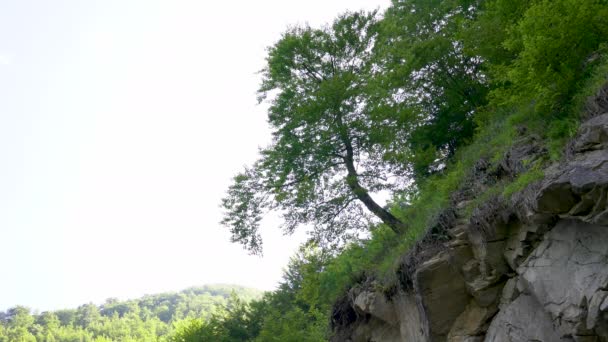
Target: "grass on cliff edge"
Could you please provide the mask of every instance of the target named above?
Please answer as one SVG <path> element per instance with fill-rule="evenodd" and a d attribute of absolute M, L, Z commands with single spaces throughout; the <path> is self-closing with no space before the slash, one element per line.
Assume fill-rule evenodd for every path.
<path fill-rule="evenodd" d="M 408 223 L 409 229 L 404 236 L 398 236 L 382 224 L 372 228 L 371 238 L 361 243 L 351 245 L 331 262 L 320 276 L 320 292 L 327 303 L 331 303 L 353 285 L 367 276 L 381 280 L 386 290 L 398 282 L 395 273 L 401 259 L 435 222 L 440 212 L 448 207 L 451 193 L 460 189 L 476 163 L 483 158 L 490 161 L 490 167 L 496 166 L 516 140 L 518 127 L 526 125 L 529 133 L 541 136 L 548 151 L 548 156 L 511 181 L 503 181 L 487 189 L 485 193 L 479 194 L 473 204 L 479 204 L 490 195 L 498 195 L 508 198 L 531 183 L 544 177 L 543 167 L 548 163 L 562 158 L 565 145 L 574 135 L 581 119 L 586 115 L 589 99 L 606 90 L 608 82 L 608 54 L 602 57 L 602 62 L 586 77 L 579 90 L 563 108 L 560 116 L 549 117 L 535 112 L 529 107 L 521 106 L 517 109 L 503 110 L 496 110 L 492 116 L 493 120 L 479 131 L 471 144 L 461 149 L 443 173 L 429 177 L 420 185 L 414 194 L 403 194 L 394 201 L 391 210 L 400 218 Z M 410 200 L 403 200 L 408 195 Z"/>

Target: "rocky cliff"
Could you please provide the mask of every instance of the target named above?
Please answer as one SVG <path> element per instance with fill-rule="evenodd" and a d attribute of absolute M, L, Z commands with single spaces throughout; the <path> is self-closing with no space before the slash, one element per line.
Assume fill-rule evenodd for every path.
<path fill-rule="evenodd" d="M 453 195 L 451 208 L 443 212 L 431 236 L 424 239 L 404 257 L 397 272 L 398 286 L 389 287 L 378 280 L 371 279 L 352 288 L 342 300 L 335 305 L 332 319 L 333 341 L 578 341 L 608 341 L 608 109 L 605 98 L 597 98 L 591 118 L 582 124 L 576 137 L 569 145 L 566 159 L 544 169 L 544 177 L 506 200 L 499 196 L 491 197 L 476 206 L 472 213 L 466 211 L 477 196 L 499 179 L 514 178 L 545 153 L 535 138 L 522 134 L 522 138 L 506 155 L 498 167 L 480 160 L 463 190 Z M 438 240 L 437 235 L 446 237 Z"/>

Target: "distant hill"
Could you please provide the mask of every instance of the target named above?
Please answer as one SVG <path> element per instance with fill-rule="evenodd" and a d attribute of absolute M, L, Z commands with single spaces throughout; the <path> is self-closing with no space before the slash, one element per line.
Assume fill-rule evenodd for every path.
<path fill-rule="evenodd" d="M 99 307 L 101 315 L 109 317 L 117 313 L 119 317 L 122 317 L 136 307 L 140 310 L 150 313 L 155 317 L 166 323 L 179 319 L 190 317 L 206 317 L 212 312 L 214 307 L 220 305 L 224 306 L 228 304 L 228 300 L 232 294 L 236 294 L 242 300 L 247 301 L 260 298 L 263 292 L 259 290 L 240 286 L 232 285 L 218 284 L 216 285 L 206 285 L 198 287 L 191 287 L 178 292 L 172 292 L 150 295 L 146 295 L 140 298 L 131 300 L 121 301 L 111 298 L 106 300 L 104 304 Z"/>
<path fill-rule="evenodd" d="M 219 284 L 188 288 L 182 291 L 148 295 L 137 299 L 121 300 L 109 297 L 103 305 L 85 304 L 77 308 L 44 312 L 40 314 L 33 314 L 29 308 L 18 306 L 0 313 L 0 342 L 25 341 L 54 341 L 58 342 L 69 341 L 92 341 L 96 342 L 115 341 L 166 341 L 174 326 L 182 321 L 194 318 L 207 318 L 222 307 L 229 307 L 234 296 L 245 302 L 260 298 L 264 292 L 259 290 L 233 285 Z"/>

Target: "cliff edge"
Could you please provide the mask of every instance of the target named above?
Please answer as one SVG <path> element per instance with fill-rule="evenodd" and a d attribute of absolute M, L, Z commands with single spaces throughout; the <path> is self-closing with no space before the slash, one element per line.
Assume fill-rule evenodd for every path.
<path fill-rule="evenodd" d="M 591 118 L 581 125 L 563 160 L 544 169 L 544 177 L 511 196 L 509 200 L 499 196 L 489 197 L 467 214 L 465 209 L 494 180 L 524 173 L 528 164 L 546 153 L 534 137 L 523 134 L 519 142 L 506 154 L 498 167 L 489 167 L 485 161 L 479 161 L 467 186 L 453 195 L 451 208 L 442 213 L 438 230 L 447 237 L 439 242 L 434 239 L 422 239 L 401 261 L 396 275 L 400 283 L 389 290 L 381 281 L 370 279 L 351 288 L 346 296 L 334 306 L 332 317 L 333 341 L 456 341 L 460 342 L 503 341 L 574 341 L 579 342 L 608 341 L 608 109 L 605 97 L 596 98 Z"/>

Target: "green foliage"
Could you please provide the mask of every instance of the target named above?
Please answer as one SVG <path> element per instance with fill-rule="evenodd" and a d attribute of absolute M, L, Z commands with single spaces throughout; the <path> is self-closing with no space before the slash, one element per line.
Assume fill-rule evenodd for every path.
<path fill-rule="evenodd" d="M 503 44 L 508 50 L 518 55 L 508 67 L 496 76 L 501 80 L 512 85 L 505 90 L 510 96 L 509 100 L 517 103 L 533 100 L 538 113 L 542 115 L 555 115 L 570 101 L 574 92 L 578 90 L 581 78 L 585 75 L 585 63 L 608 37 L 608 23 L 605 19 L 608 14 L 608 10 L 605 1 L 546 0 L 535 2 L 523 13 L 523 17 L 511 27 L 509 35 Z"/>
<path fill-rule="evenodd" d="M 502 195 L 507 198 L 515 193 L 520 191 L 530 184 L 536 181 L 541 180 L 544 176 L 544 172 L 537 167 L 536 167 L 518 176 L 516 180 L 506 186 L 503 191 Z"/>
<path fill-rule="evenodd" d="M 261 297 L 240 288 L 240 298 L 231 295 L 232 288 L 218 287 L 193 288 L 182 292 L 150 296 L 135 301 L 108 300 L 103 306 L 84 305 L 76 309 L 32 315 L 27 308 L 17 307 L 0 314 L 0 341 L 260 341 L 324 341 L 329 337 L 328 326 L 332 303 L 355 284 L 369 278 L 381 279 L 389 292 L 400 258 L 437 224 L 438 217 L 450 204 L 450 195 L 472 181 L 472 171 L 481 158 L 489 168 L 496 167 L 523 131 L 539 136 L 551 157 L 527 163 L 528 170 L 511 179 L 486 184 L 486 192 L 475 194 L 468 210 L 495 196 L 508 197 L 543 177 L 544 163 L 560 158 L 565 142 L 574 134 L 584 111 L 590 111 L 588 97 L 608 93 L 608 3 L 604 0 L 395 0 L 382 19 L 375 13 L 350 13 L 340 16 L 331 26 L 321 29 L 300 26 L 288 30 L 269 51 L 259 96 L 270 99 L 269 121 L 275 135 L 272 145 L 261 151 L 261 160 L 236 177 L 222 205 L 227 211 L 224 223 L 230 227 L 234 239 L 256 252 L 262 249 L 257 227 L 263 213 L 274 208 L 283 211 L 288 233 L 301 224 L 313 224 L 315 240 L 344 246 L 340 253 L 310 241 L 290 261 L 278 289 Z M 357 200 L 371 210 L 362 198 L 377 190 L 392 190 L 392 199 L 385 211 L 409 226 L 405 233 L 386 224 L 370 225 Z M 381 179 L 388 176 L 411 177 L 405 184 Z M 350 234 L 349 226 L 365 229 L 365 235 Z"/>
<path fill-rule="evenodd" d="M 471 171 L 481 158 L 490 168 L 497 167 L 523 131 L 540 137 L 550 157 L 534 161 L 527 171 L 510 180 L 488 184 L 485 193 L 476 194 L 468 210 L 495 196 L 509 197 L 543 176 L 542 170 L 546 162 L 559 159 L 567 140 L 573 136 L 589 96 L 593 96 L 608 83 L 608 24 L 608 2 L 601 0 L 476 0 L 396 0 L 373 28 L 375 42 L 367 65 L 356 78 L 342 78 L 327 83 L 328 93 L 341 93 L 339 87 L 359 79 L 364 86 L 359 93 L 364 123 L 356 123 L 357 137 L 373 143 L 378 161 L 369 166 L 381 171 L 383 166 L 400 170 L 398 174 L 412 176 L 415 180 L 401 191 L 394 191 L 389 211 L 408 226 L 407 232 L 400 234 L 381 224 L 369 226 L 369 236 L 351 240 L 340 253 L 330 255 L 309 253 L 294 261 L 287 272 L 290 281 L 277 291 L 265 297 L 267 319 L 263 321 L 258 340 L 306 340 L 299 332 L 313 330 L 305 336 L 328 337 L 315 318 L 318 312 L 327 321 L 330 305 L 354 284 L 368 277 L 390 280 L 401 257 L 437 223 L 438 215 L 449 206 L 451 194 L 471 180 Z M 327 98 L 300 90 L 314 83 L 311 78 L 288 89 L 276 87 L 289 81 L 296 69 L 305 75 L 307 70 L 294 68 L 300 63 L 323 60 L 314 59 L 323 31 L 307 30 L 291 31 L 281 43 L 270 50 L 269 60 L 278 58 L 283 63 L 281 68 L 266 70 L 276 76 L 264 90 L 281 89 L 271 113 L 282 133 L 311 137 L 300 130 L 303 124 L 317 125 L 306 129 L 327 129 L 327 124 L 322 119 Z M 316 148 L 327 152 L 326 142 L 307 138 L 310 145 L 297 145 L 285 139 L 285 148 L 273 151 L 272 157 L 286 161 L 279 168 L 253 168 L 253 177 L 247 177 L 249 196 L 258 196 L 259 172 L 280 175 L 276 184 L 296 180 L 295 174 L 302 175 L 300 187 L 273 193 L 278 201 L 293 201 L 282 209 L 296 209 L 292 214 L 303 222 L 313 222 L 321 218 L 309 199 L 320 190 L 314 178 L 314 163 L 328 160 L 308 152 L 307 166 L 294 173 L 292 166 L 299 152 Z M 297 50 L 301 59 L 282 58 Z M 332 135 L 321 135 L 321 139 L 331 140 Z"/>
<path fill-rule="evenodd" d="M 192 342 L 211 341 L 212 337 L 209 332 L 209 330 L 202 319 L 196 319 L 192 318 L 194 319 L 182 320 L 177 322 L 175 326 L 174 331 L 172 335 L 169 340 L 171 342 Z"/>
<path fill-rule="evenodd" d="M 491 110 L 485 112 L 487 117 L 479 119 L 486 123 L 495 119 L 493 114 L 498 108 L 511 107 L 515 113 L 511 121 L 526 126 L 546 139 L 551 158 L 555 160 L 560 158 L 566 141 L 575 133 L 582 110 L 579 98 L 584 92 L 590 75 L 597 75 L 598 61 L 602 59 L 608 34 L 608 25 L 605 20 L 608 9 L 605 1 L 581 1 L 569 0 L 547 1 L 517 1 L 496 0 L 488 1 L 478 23 L 467 30 L 468 38 L 492 32 L 501 31 L 494 38 L 500 37 L 501 43 L 494 46 L 470 39 L 472 45 L 471 52 L 478 53 L 492 63 L 486 63 L 494 89 L 489 96 Z M 499 27 L 484 30 L 492 26 L 493 18 Z"/>
<path fill-rule="evenodd" d="M 396 198 L 392 210 L 401 220 L 408 222 L 408 233 L 398 238 L 376 233 L 371 238 L 352 245 L 330 262 L 318 279 L 320 289 L 327 289 L 325 299 L 332 301 L 362 276 L 384 277 L 394 273 L 395 262 L 425 233 L 439 213 L 448 205 L 450 194 L 461 186 L 469 170 L 482 158 L 497 164 L 513 143 L 518 127 L 527 126 L 531 132 L 541 132 L 554 159 L 558 157 L 557 151 L 563 148 L 565 140 L 571 137 L 577 126 L 583 102 L 607 82 L 608 71 L 601 56 L 591 64 L 585 62 L 586 58 L 602 51 L 602 44 L 608 36 L 602 33 L 601 15 L 591 13 L 605 13 L 606 4 L 598 2 L 590 2 L 570 13 L 567 9 L 575 3 L 539 2 L 531 7 L 531 1 L 483 1 L 480 15 L 472 15 L 470 21 L 464 23 L 458 36 L 464 40 L 466 53 L 481 55 L 486 64 L 480 66 L 480 71 L 487 70 L 493 91 L 491 105 L 479 107 L 477 114 L 480 126 L 472 144 L 460 148 L 451 162 L 439 174 L 419 180 L 412 190 Z M 510 195 L 543 176 L 541 163 L 511 182 L 490 188 L 485 196 L 496 194 Z M 499 77 L 501 72 L 507 74 L 509 70 L 520 69 L 512 75 L 525 75 L 526 65 L 541 63 L 542 55 L 557 51 L 551 49 L 560 49 L 565 59 L 557 69 L 550 65 L 556 59 L 546 60 L 548 67 L 534 69 L 521 81 Z M 570 27 L 581 25 L 588 31 L 579 36 L 567 35 L 570 41 L 557 39 L 550 41 L 542 37 L 566 34 Z M 544 11 L 547 15 L 555 19 L 570 15 L 568 19 L 556 26 L 544 22 L 532 23 Z M 517 39 L 516 30 L 524 33 L 526 45 L 517 50 L 505 41 Z M 545 88 L 560 96 L 545 96 L 549 92 L 532 89 L 533 82 L 546 83 Z M 422 150 L 412 157 L 428 162 L 433 160 L 433 154 Z M 397 108 L 385 109 L 385 115 L 399 119 L 400 112 Z M 526 107 L 524 98 L 537 104 L 543 101 L 552 105 Z M 564 85 L 559 87 L 548 85 L 551 77 Z M 507 93 L 514 97 L 507 102 L 499 97 Z M 552 42 L 556 47 L 533 45 Z M 473 34 L 479 34 L 480 40 L 471 39 Z M 401 111 L 411 115 L 411 107 Z M 560 113 L 551 112 L 556 108 L 562 108 Z M 573 51 L 569 51 L 568 44 L 573 44 Z M 534 29 L 525 26 L 535 24 Z M 572 67 L 577 72 L 569 72 Z M 495 35 L 490 32 L 501 32 Z"/>
<path fill-rule="evenodd" d="M 474 114 L 477 108 L 485 104 L 488 87 L 485 75 L 481 71 L 481 58 L 465 55 L 461 40 L 457 36 L 461 29 L 461 22 L 475 15 L 477 8 L 474 1 L 439 1 L 413 0 L 409 1 L 395 1 L 380 24 L 380 43 L 376 45 L 375 60 L 378 66 L 373 82 L 375 92 L 370 105 L 373 119 L 380 120 L 385 125 L 397 125 L 400 129 L 400 142 L 389 141 L 390 154 L 409 166 L 418 180 L 442 169 L 441 165 L 454 155 L 456 149 L 469 141 L 473 136 L 475 127 Z"/>
<path fill-rule="evenodd" d="M 0 313 L 0 341 L 76 342 L 87 341 L 97 342 L 116 341 L 167 341 L 171 335 L 174 341 L 202 341 L 196 335 L 194 339 L 179 340 L 179 338 L 200 330 L 198 324 L 217 321 L 218 313 L 226 312 L 224 307 L 228 307 L 227 312 L 236 312 L 238 308 L 244 307 L 248 301 L 260 297 L 260 291 L 236 286 L 222 285 L 208 285 L 201 287 L 193 287 L 177 293 L 169 293 L 154 295 L 147 295 L 140 299 L 124 301 L 109 299 L 102 305 L 85 304 L 76 309 L 60 310 L 53 312 L 44 312 L 38 315 L 30 313 L 29 309 L 19 306 Z M 241 341 L 237 338 L 228 341 Z M 217 341 L 211 338 L 206 341 Z M 240 326 L 237 321 L 234 326 Z"/>
<path fill-rule="evenodd" d="M 175 331 L 170 337 L 169 341 L 174 342 L 191 342 L 210 341 L 225 342 L 252 341 L 254 337 L 258 335 L 260 327 L 258 320 L 262 318 L 258 316 L 259 312 L 255 310 L 260 306 L 256 304 L 250 305 L 244 302 L 235 295 L 229 300 L 227 307 L 221 307 L 216 311 L 206 320 L 194 319 L 179 322 L 176 326 Z"/>
<path fill-rule="evenodd" d="M 324 314 L 317 310 L 313 309 L 307 312 L 298 307 L 296 307 L 284 313 L 280 313 L 272 310 L 266 318 L 264 328 L 256 339 L 255 342 L 317 342 L 326 341 L 327 318 Z"/>
<path fill-rule="evenodd" d="M 465 53 L 469 56 L 476 56 L 481 58 L 484 62 L 481 66 L 484 71 L 493 70 L 497 67 L 511 62 L 517 56 L 515 52 L 506 48 L 504 44 L 511 31 L 513 26 L 522 18 L 523 14 L 533 1 L 530 0 L 487 0 L 481 1 L 477 7 L 477 13 L 473 20 L 463 21 L 456 36 L 463 41 Z M 491 79 L 494 84 L 496 79 Z M 494 74 L 490 71 L 490 75 Z"/>
<path fill-rule="evenodd" d="M 262 100 L 271 94 L 268 120 L 272 129 L 273 143 L 261 151 L 261 159 L 236 177 L 222 203 L 225 213 L 222 223 L 230 229 L 233 241 L 238 242 L 254 253 L 261 253 L 261 242 L 258 230 L 262 215 L 268 210 L 277 209 L 283 215 L 285 232 L 292 233 L 299 225 L 308 224 L 314 226 L 313 237 L 317 242 L 334 247 L 344 239 L 367 227 L 369 216 L 363 206 L 396 231 L 404 230 L 404 225 L 372 199 L 368 193 L 390 188 L 394 184 L 383 180 L 395 173 L 399 174 L 399 164 L 393 164 L 390 170 L 378 139 L 386 139 L 385 134 L 370 134 L 375 129 L 365 109 L 367 81 L 376 34 L 376 13 L 355 12 L 342 15 L 330 26 L 320 29 L 297 27 L 288 30 L 279 41 L 269 49 L 266 68 L 262 72 L 263 78 L 259 93 Z"/>
<path fill-rule="evenodd" d="M 252 306 L 257 305 L 264 308 L 262 321 L 260 322 L 260 329 L 254 341 L 258 342 L 275 341 L 302 341 L 313 342 L 326 340 L 327 334 L 328 315 L 331 302 L 325 300 L 319 287 L 320 282 L 318 277 L 327 264 L 329 257 L 316 246 L 309 245 L 302 247 L 298 253 L 292 258 L 283 276 L 283 280 L 275 292 L 267 294 L 261 302 L 252 302 Z"/>
<path fill-rule="evenodd" d="M 326 313 L 329 309 L 329 302 L 320 303 L 318 293 L 318 284 L 314 276 L 319 273 L 325 264 L 325 257 L 317 247 L 305 246 L 290 261 L 281 283 L 276 291 L 265 294 L 263 298 L 246 303 L 234 296 L 225 307 L 221 307 L 208 318 L 204 320 L 197 319 L 179 323 L 168 341 L 177 342 L 202 341 L 236 342 L 241 341 L 291 341 L 295 342 L 304 341 L 324 341 L 327 334 L 326 330 L 328 319 Z"/>

